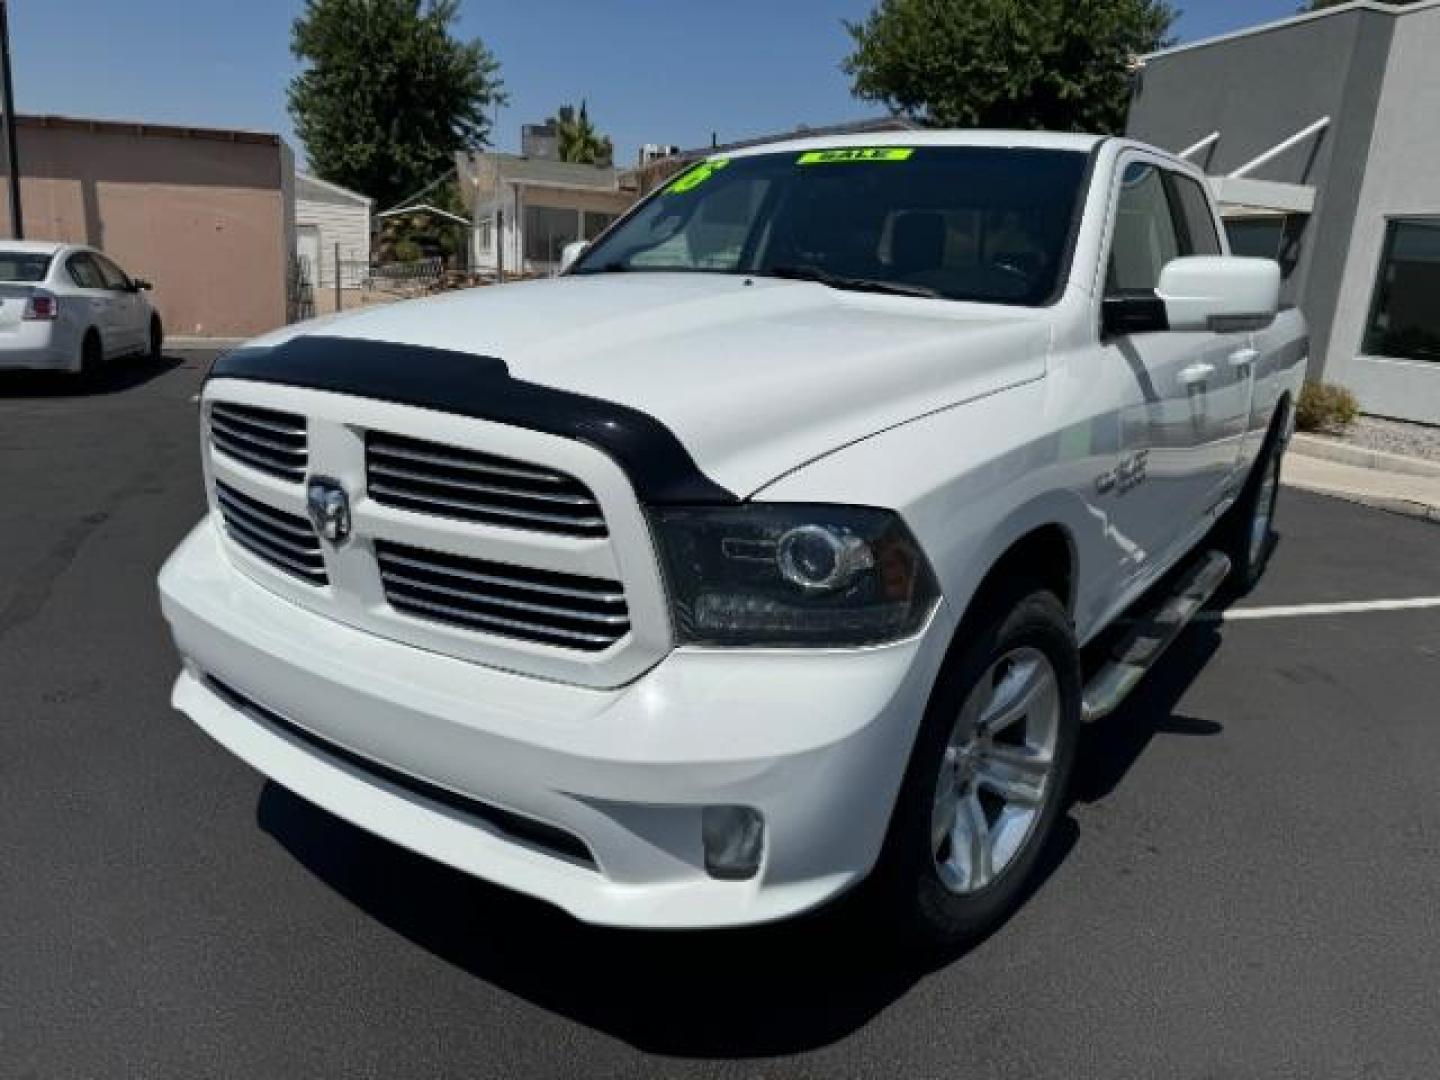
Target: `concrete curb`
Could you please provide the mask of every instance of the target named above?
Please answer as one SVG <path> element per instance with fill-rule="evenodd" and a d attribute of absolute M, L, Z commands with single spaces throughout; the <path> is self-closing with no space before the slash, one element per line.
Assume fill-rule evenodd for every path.
<path fill-rule="evenodd" d="M 1323 437 L 1298 433 L 1293 436 L 1290 447 L 1291 452 L 1357 467 L 1410 476 L 1440 478 L 1440 463 L 1406 455 L 1401 455 L 1354 446 Z"/>
<path fill-rule="evenodd" d="M 1417 501 L 1394 497 L 1370 494 L 1346 488 L 1334 488 L 1319 484 L 1286 480 L 1285 486 L 1346 501 L 1396 514 L 1440 524 L 1440 507 Z"/>
<path fill-rule="evenodd" d="M 244 343 L 248 338 L 228 338 L 167 335 L 165 339 L 165 347 L 180 350 L 218 350 L 234 348 Z"/>
<path fill-rule="evenodd" d="M 1330 459 L 1295 453 L 1286 455 L 1281 480 L 1287 486 L 1431 522 L 1440 523 L 1440 477 L 1417 476 L 1344 463 Z"/>

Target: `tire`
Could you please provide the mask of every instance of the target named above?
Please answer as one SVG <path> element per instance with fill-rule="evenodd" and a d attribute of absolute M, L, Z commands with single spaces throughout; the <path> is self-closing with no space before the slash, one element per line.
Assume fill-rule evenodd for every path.
<path fill-rule="evenodd" d="M 869 886 L 885 921 L 905 942 L 927 948 L 956 946 L 975 940 L 1000 923 L 1023 898 L 1065 804 L 1081 717 L 1082 693 L 1079 652 L 1064 607 L 1052 593 L 1033 583 L 1020 581 L 1005 589 L 964 625 L 931 696 L 902 785 L 882 854 Z M 1025 796 L 1009 803 L 995 788 L 1007 785 Z M 993 722 L 990 736 L 975 733 L 987 717 Z M 1013 717 L 1010 723 L 993 723 L 997 715 Z M 954 811 L 941 807 L 953 797 Z"/>
<path fill-rule="evenodd" d="M 150 361 L 158 363 L 163 357 L 164 336 L 162 323 L 158 315 L 152 314 L 150 325 L 147 349 L 145 355 Z"/>
<path fill-rule="evenodd" d="M 82 341 L 80 364 L 80 376 L 87 378 L 94 378 L 104 366 L 103 346 L 98 335 L 94 330 L 89 330 L 85 335 Z"/>
<path fill-rule="evenodd" d="M 1237 597 L 1246 595 L 1255 587 L 1265 570 L 1274 546 L 1273 526 L 1280 485 L 1279 481 L 1284 449 L 1278 422 L 1272 429 L 1240 496 L 1223 519 L 1217 534 L 1217 547 L 1230 558 L 1232 568 L 1227 583 L 1228 592 Z"/>

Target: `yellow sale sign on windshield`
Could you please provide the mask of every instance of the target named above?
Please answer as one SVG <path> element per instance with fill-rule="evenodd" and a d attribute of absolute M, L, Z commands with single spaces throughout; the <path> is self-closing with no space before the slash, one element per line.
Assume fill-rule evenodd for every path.
<path fill-rule="evenodd" d="M 808 165 L 853 162 L 892 161 L 906 161 L 914 154 L 914 148 L 842 148 L 838 149 L 806 152 L 798 158 L 797 165 Z"/>
<path fill-rule="evenodd" d="M 726 159 L 714 159 L 701 162 L 683 174 L 668 187 L 667 192 L 673 194 L 680 194 L 692 190 L 711 178 L 715 173 L 726 167 L 730 162 Z"/>

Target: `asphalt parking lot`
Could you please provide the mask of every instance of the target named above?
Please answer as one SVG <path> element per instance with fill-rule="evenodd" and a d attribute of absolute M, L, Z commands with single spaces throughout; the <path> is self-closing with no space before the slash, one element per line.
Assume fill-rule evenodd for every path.
<path fill-rule="evenodd" d="M 168 707 L 176 662 L 157 608 L 153 579 L 164 557 L 202 512 L 194 395 L 207 360 L 179 355 L 161 365 L 133 366 L 87 387 L 29 377 L 0 380 L 0 1077 L 413 1077 L 698 1075 L 749 1077 L 1425 1077 L 1440 1069 L 1440 609 L 1267 615 L 1268 607 L 1440 596 L 1440 527 L 1289 490 L 1282 494 L 1279 547 L 1269 577 L 1240 607 L 1255 616 L 1193 626 L 1130 703 L 1085 734 L 1076 797 L 1037 893 L 1007 925 L 971 951 L 922 968 L 869 946 L 860 927 L 835 919 L 717 936 L 604 932 L 410 855 L 349 827 L 249 771 Z"/>

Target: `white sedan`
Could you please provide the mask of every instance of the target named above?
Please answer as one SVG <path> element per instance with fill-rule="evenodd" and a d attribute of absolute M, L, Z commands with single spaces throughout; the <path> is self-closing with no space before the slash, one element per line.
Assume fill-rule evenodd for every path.
<path fill-rule="evenodd" d="M 163 324 L 145 294 L 151 287 L 148 282 L 130 277 L 111 258 L 89 247 L 51 242 L 0 241 L 0 370 L 20 369 L 91 373 L 112 358 L 134 355 L 160 356 L 163 345 Z"/>

